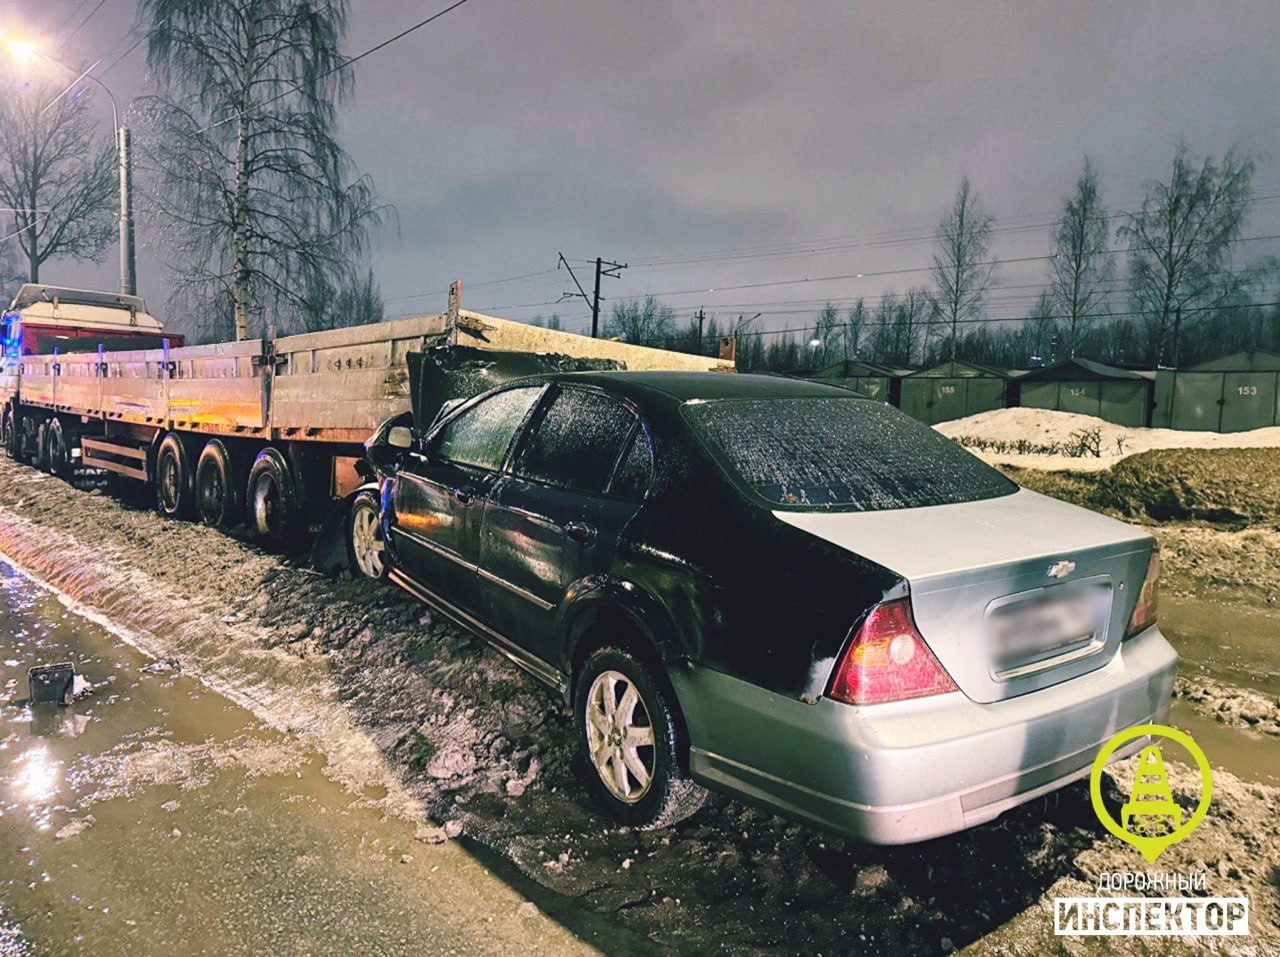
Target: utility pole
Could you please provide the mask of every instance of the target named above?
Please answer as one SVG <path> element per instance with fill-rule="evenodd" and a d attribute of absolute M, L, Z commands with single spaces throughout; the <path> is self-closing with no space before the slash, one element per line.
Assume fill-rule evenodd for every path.
<path fill-rule="evenodd" d="M 595 263 L 594 295 L 592 301 L 592 321 L 591 334 L 592 338 L 598 338 L 598 326 L 600 294 L 600 289 L 602 274 L 602 259 L 598 256 Z"/>
<path fill-rule="evenodd" d="M 130 131 L 121 124 L 117 102 L 111 90 L 91 72 L 101 61 L 96 61 L 90 68 L 79 73 L 73 81 L 45 107 L 42 113 L 47 111 L 65 97 L 84 79 L 95 84 L 107 95 L 112 109 L 112 124 L 118 156 L 119 176 L 119 218 L 118 233 L 120 249 L 120 278 L 121 292 L 130 295 L 136 295 L 136 260 L 134 242 L 134 225 L 133 221 Z M 78 72 L 68 65 L 41 52 L 36 51 L 43 59 L 71 73 Z"/>
<path fill-rule="evenodd" d="M 599 334 L 600 291 L 601 277 L 620 278 L 621 270 L 628 268 L 628 264 L 609 261 L 596 257 L 595 264 L 594 296 L 588 297 L 562 252 L 559 256 L 557 267 L 564 265 L 578 289 L 577 293 L 563 293 L 561 299 L 580 297 L 590 305 L 592 318 L 591 331 L 592 338 L 598 338 Z"/>
<path fill-rule="evenodd" d="M 603 260 L 597 256 L 596 265 L 594 295 L 592 302 L 592 337 L 597 339 L 600 304 L 600 283 L 602 275 L 612 278 L 620 278 L 621 270 L 627 268 L 627 264 Z"/>
<path fill-rule="evenodd" d="M 1179 366 L 1180 331 L 1182 316 L 1182 309 L 1179 305 L 1175 310 L 1172 356 L 1172 367 L 1176 370 Z"/>
<path fill-rule="evenodd" d="M 130 132 L 127 127 L 122 126 L 117 129 L 120 194 L 119 230 L 121 290 L 123 294 L 136 295 L 136 265 L 132 195 L 131 149 Z"/>
<path fill-rule="evenodd" d="M 698 354 L 702 354 L 704 339 L 703 332 L 705 315 L 704 308 L 700 307 L 699 311 L 695 316 L 698 322 L 698 335 L 697 344 Z"/>

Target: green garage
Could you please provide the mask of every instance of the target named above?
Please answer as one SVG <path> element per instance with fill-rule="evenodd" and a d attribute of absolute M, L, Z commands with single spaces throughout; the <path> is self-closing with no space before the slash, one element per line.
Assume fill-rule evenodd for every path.
<path fill-rule="evenodd" d="M 902 372 L 880 364 L 863 360 L 851 359 L 837 362 L 814 373 L 811 380 L 853 389 L 873 398 L 898 405 Z"/>
<path fill-rule="evenodd" d="M 1162 369 L 1157 372 L 1153 425 L 1172 429 L 1226 432 L 1238 432 L 1280 424 L 1280 355 L 1264 352 L 1241 352 L 1180 370 Z"/>
<path fill-rule="evenodd" d="M 1030 371 L 1020 379 L 1020 403 L 1023 407 L 1040 408 L 1088 415 L 1126 426 L 1143 427 L 1147 425 L 1154 383 L 1154 373 L 1123 369 L 1085 359 L 1073 358 L 1049 367 Z"/>
<path fill-rule="evenodd" d="M 930 425 L 1004 407 L 1009 383 L 1009 375 L 998 369 L 974 363 L 949 361 L 932 368 L 909 374 L 901 380 L 900 408 L 917 419 Z"/>

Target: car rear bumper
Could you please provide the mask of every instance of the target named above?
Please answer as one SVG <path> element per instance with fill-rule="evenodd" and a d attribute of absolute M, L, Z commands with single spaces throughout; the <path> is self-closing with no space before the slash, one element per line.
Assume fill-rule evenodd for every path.
<path fill-rule="evenodd" d="M 686 716 L 691 744 L 691 773 L 703 783 L 869 842 L 885 844 L 910 843 L 951 833 L 991 820 L 1008 809 L 1087 776 L 1100 746 L 1120 729 L 1166 721 L 1178 656 L 1154 627 L 1126 642 L 1108 664 L 1090 673 L 1041 690 L 991 704 L 976 704 L 959 692 L 923 699 L 859 708 L 824 698 L 810 705 L 705 668 L 677 667 L 670 674 Z M 1117 753 L 1120 757 L 1142 746 L 1139 739 Z"/>

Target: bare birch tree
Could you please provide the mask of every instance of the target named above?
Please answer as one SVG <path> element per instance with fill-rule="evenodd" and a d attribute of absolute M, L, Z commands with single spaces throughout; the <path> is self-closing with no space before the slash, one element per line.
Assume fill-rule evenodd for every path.
<path fill-rule="evenodd" d="M 605 336 L 640 345 L 661 345 L 675 333 L 675 314 L 672 308 L 662 303 L 650 294 L 643 298 L 619 300 L 614 303 L 611 314 L 605 325 Z"/>
<path fill-rule="evenodd" d="M 1140 209 L 1131 215 L 1118 233 L 1127 242 L 1131 291 L 1135 311 L 1139 312 L 1148 358 L 1154 364 L 1177 358 L 1172 340 L 1177 331 L 1174 326 L 1179 314 L 1215 308 L 1252 286 L 1258 277 L 1256 271 L 1235 271 L 1231 250 L 1245 223 L 1251 202 L 1251 184 L 1255 166 L 1253 159 L 1230 149 L 1219 164 L 1210 156 L 1197 166 L 1184 143 L 1178 145 L 1168 180 L 1150 183 Z"/>
<path fill-rule="evenodd" d="M 863 298 L 859 297 L 847 311 L 846 320 L 841 333 L 843 355 L 844 359 L 858 358 L 864 343 L 864 333 L 870 317 Z"/>
<path fill-rule="evenodd" d="M 59 257 L 98 263 L 114 238 L 116 156 L 108 138 L 97 137 L 95 120 L 90 116 L 91 94 L 86 92 L 75 98 L 63 98 L 46 110 L 61 88 L 45 82 L 20 82 L 8 76 L 0 90 L 0 204 L 8 208 L 2 213 L 12 224 L 6 231 L 22 253 L 28 281 L 39 282 L 42 264 Z"/>
<path fill-rule="evenodd" d="M 940 321 L 950 329 L 949 355 L 953 361 L 956 357 L 960 323 L 980 318 L 986 294 L 993 281 L 994 265 L 988 261 L 993 220 L 984 210 L 966 175 L 957 189 L 952 207 L 939 224 L 938 245 L 933 257 L 932 276 L 935 288 L 933 294 Z"/>
<path fill-rule="evenodd" d="M 277 322 L 292 313 L 297 326 L 314 326 L 315 291 L 354 283 L 359 261 L 367 250 L 368 232 L 387 210 L 378 204 L 371 180 L 358 174 L 335 136 L 335 106 L 352 93 L 352 76 L 339 49 L 347 20 L 347 0 L 218 0 L 141 0 L 141 14 L 148 27 L 148 59 L 161 90 L 140 102 L 149 133 L 142 138 L 149 196 L 183 305 L 221 323 L 226 300 L 232 302 L 236 338 L 247 337 L 251 318 L 273 311 Z"/>
<path fill-rule="evenodd" d="M 1066 200 L 1061 217 L 1054 227 L 1052 257 L 1050 261 L 1050 293 L 1053 309 L 1059 317 L 1064 340 L 1061 344 L 1066 357 L 1076 356 L 1081 336 L 1090 328 L 1106 307 L 1110 286 L 1115 274 L 1115 259 L 1109 247 L 1110 237 L 1109 215 L 1101 200 L 1096 169 L 1087 155 L 1073 194 Z"/>

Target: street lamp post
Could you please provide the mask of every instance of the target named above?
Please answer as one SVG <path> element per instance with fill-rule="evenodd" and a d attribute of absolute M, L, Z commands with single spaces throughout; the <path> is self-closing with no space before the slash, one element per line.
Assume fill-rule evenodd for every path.
<path fill-rule="evenodd" d="M 118 156 L 119 196 L 119 215 L 118 219 L 121 292 L 128 295 L 136 295 L 136 264 L 132 197 L 131 142 L 129 129 L 120 124 L 117 103 L 110 89 L 89 71 L 84 71 L 77 80 L 86 79 L 96 84 L 107 96 L 112 108 L 114 133 Z M 52 60 L 58 65 L 68 69 L 65 64 Z"/>

